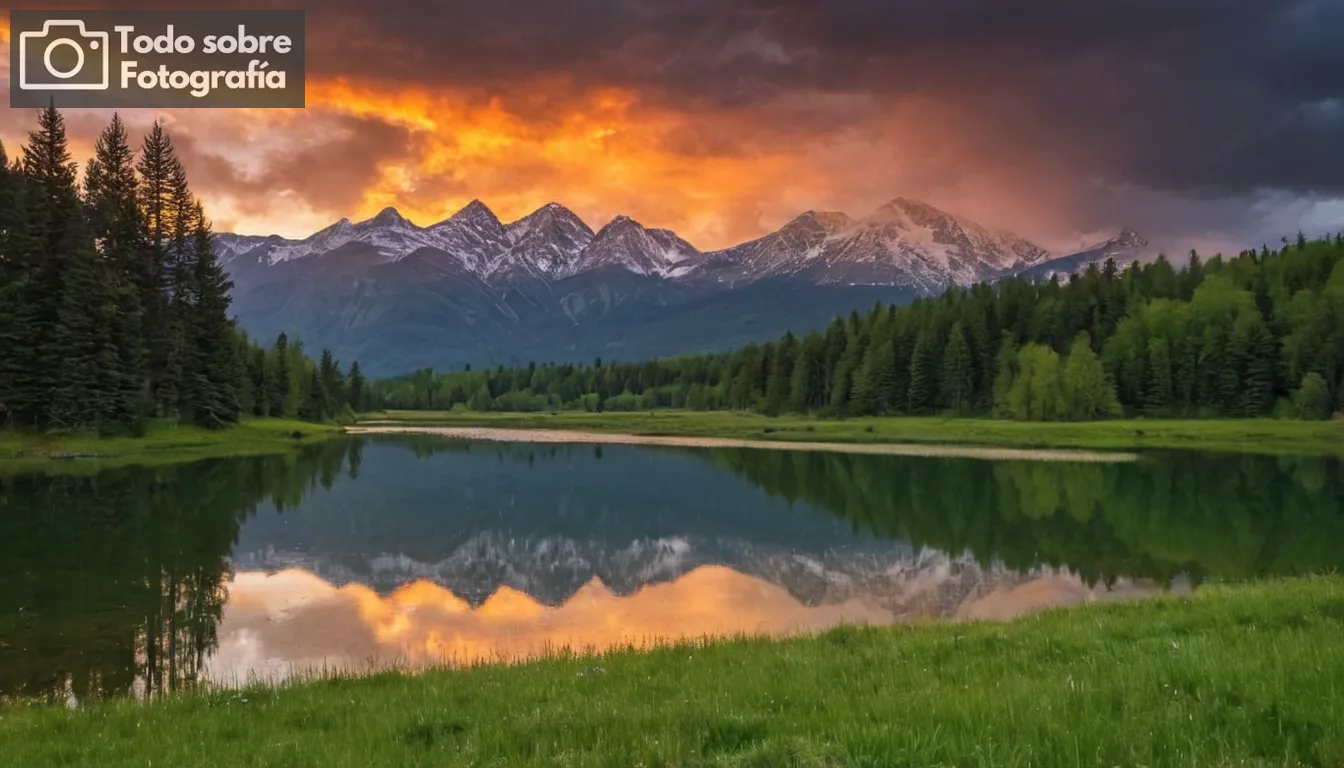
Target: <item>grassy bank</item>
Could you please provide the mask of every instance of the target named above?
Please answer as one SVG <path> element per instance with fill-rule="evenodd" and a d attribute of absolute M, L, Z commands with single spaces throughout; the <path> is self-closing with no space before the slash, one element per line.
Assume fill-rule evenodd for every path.
<path fill-rule="evenodd" d="M 21 706 L 0 709 L 0 741 L 13 765 L 144 766 L 323 766 L 512 765 L 652 766 L 1133 765 L 1160 766 L 1344 765 L 1344 608 L 1344 578 L 1314 578 L 1202 590 L 1195 596 L 1065 610 L 1005 624 L 947 624 L 877 629 L 841 628 L 819 636 L 782 641 L 746 640 L 454 671 L 327 680 L 277 688 L 188 693 L 150 704 L 115 702 L 79 710 Z"/>
<path fill-rule="evenodd" d="M 138 438 L 102 438 L 87 436 L 57 436 L 0 430 L 0 473 L 35 471 L 82 472 L 118 466 L 160 464 L 216 457 L 282 453 L 302 445 L 341 433 L 338 427 L 281 419 L 249 419 L 227 430 L 213 431 L 191 426 L 159 422 L 151 423 L 145 436 Z"/>
<path fill-rule="evenodd" d="M 790 416 L 770 418 L 753 414 L 724 412 L 663 411 L 630 413 L 562 413 L 558 414 L 462 413 L 395 411 L 366 415 L 359 420 L 363 426 L 385 421 L 408 425 L 477 426 L 505 428 L 589 430 L 644 435 L 714 437 L 769 440 L 951 444 L 1023 448 L 1077 448 L 1123 450 L 1158 449 L 1186 449 L 1287 454 L 1308 453 L 1344 455 L 1344 421 L 1320 422 L 1266 420 L 1135 420 L 1076 423 L 1045 423 L 935 417 L 830 419 Z"/>

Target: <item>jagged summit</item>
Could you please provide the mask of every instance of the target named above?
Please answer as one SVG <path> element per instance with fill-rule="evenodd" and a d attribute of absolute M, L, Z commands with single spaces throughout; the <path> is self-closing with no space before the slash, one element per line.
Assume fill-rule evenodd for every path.
<path fill-rule="evenodd" d="M 380 211 L 378 214 L 367 222 L 361 222 L 379 226 L 384 226 L 395 225 L 405 223 L 410 223 L 395 207 L 389 206 Z"/>
<path fill-rule="evenodd" d="M 1023 276 L 1042 279 L 1048 279 L 1057 275 L 1067 275 L 1082 271 L 1092 264 L 1100 265 L 1112 258 L 1121 267 L 1144 257 L 1151 243 L 1131 227 L 1125 226 L 1117 236 L 1076 253 L 1048 260 L 1020 273 Z"/>
<path fill-rule="evenodd" d="M 703 254 L 673 231 L 648 227 L 628 215 L 616 215 L 596 232 L 570 209 L 553 200 L 507 225 L 482 201 L 475 198 L 446 219 L 428 227 L 420 227 L 389 206 L 370 219 L 354 223 L 345 218 L 303 240 L 219 235 L 219 247 L 226 260 L 246 255 L 242 263 L 272 264 L 321 256 L 337 249 L 364 245 L 376 260 L 393 263 L 422 248 L 438 252 L 437 263 L 453 263 L 490 285 L 505 286 L 532 279 L 547 281 L 562 280 L 590 270 L 619 269 L 643 276 L 733 285 L 780 278 L 822 285 L 867 285 L 904 287 L 933 294 L 952 284 L 964 285 L 1029 270 L 1052 261 L 1051 254 L 1017 235 L 988 228 L 919 200 L 900 195 L 859 219 L 842 212 L 813 209 L 803 212 L 776 231 L 734 247 Z M 1121 257 L 1147 247 L 1147 243 L 1132 227 L 1125 227 L 1116 238 L 1087 250 Z"/>
<path fill-rule="evenodd" d="M 574 271 L 582 271 L 618 267 L 640 275 L 664 277 L 675 277 L 685 273 L 700 254 L 694 247 L 669 230 L 647 228 L 629 216 L 619 215 L 599 230 L 579 257 Z"/>
<path fill-rule="evenodd" d="M 580 254 L 593 241 L 594 233 L 585 222 L 563 205 L 551 202 L 505 227 L 513 260 L 504 276 L 513 278 L 530 275 L 543 278 L 568 276 L 573 273 Z"/>
<path fill-rule="evenodd" d="M 784 276 L 824 284 L 900 285 L 931 293 L 951 284 L 966 284 L 993 278 L 1049 258 L 1048 252 L 1011 233 L 996 232 L 922 202 L 899 196 L 857 221 L 842 213 L 808 211 L 768 236 L 707 256 L 702 274 L 715 281 L 729 284 Z"/>
<path fill-rule="evenodd" d="M 502 229 L 503 225 L 494 212 L 486 205 L 478 199 L 474 199 L 447 219 L 429 228 L 433 229 L 453 223 L 466 223 L 471 225 Z"/>
<path fill-rule="evenodd" d="M 1129 226 L 1125 226 L 1121 231 L 1117 237 L 1109 241 L 1111 243 L 1122 248 L 1145 247 L 1150 243 L 1135 230 Z"/>

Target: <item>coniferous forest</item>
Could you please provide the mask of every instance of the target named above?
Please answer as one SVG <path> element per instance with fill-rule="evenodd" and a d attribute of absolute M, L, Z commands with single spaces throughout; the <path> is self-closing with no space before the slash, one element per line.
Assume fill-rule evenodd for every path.
<path fill-rule="evenodd" d="M 123 122 L 116 115 L 101 134 L 81 179 L 70 153 L 62 114 L 48 107 L 13 163 L 0 145 L 0 427 L 140 435 L 148 419 L 167 419 L 213 429 L 225 428 L 246 416 L 294 416 L 318 422 L 340 416 L 364 396 L 357 363 L 346 376 L 328 352 L 316 363 L 305 354 L 301 343 L 281 335 L 268 348 L 258 345 L 237 328 L 229 313 L 231 284 L 213 252 L 210 225 L 164 125 L 156 122 L 136 152 Z"/>
<path fill-rule="evenodd" d="M 1037 421 L 1091 420 L 1129 416 L 1202 418 L 1281 417 L 1323 419 L 1344 408 L 1344 235 L 1311 242 L 1299 235 L 1295 243 L 1206 260 L 1194 253 L 1180 271 L 1166 258 L 1122 268 L 1112 260 L 1065 279 L 1033 280 L 1022 278 L 947 290 L 941 297 L 854 313 L 800 339 L 793 335 L 726 354 L 708 354 L 637 363 L 547 364 L 438 374 L 428 369 L 374 384 L 370 402 L 382 408 L 523 411 L 624 411 L 666 408 L 751 410 L 771 415 L 789 412 L 836 416 L 954 414 Z"/>

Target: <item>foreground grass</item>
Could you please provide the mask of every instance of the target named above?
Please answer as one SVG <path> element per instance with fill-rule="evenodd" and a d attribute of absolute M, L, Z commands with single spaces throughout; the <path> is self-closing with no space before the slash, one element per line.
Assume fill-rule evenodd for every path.
<path fill-rule="evenodd" d="M 371 426 L 381 421 L 420 426 L 484 426 L 500 428 L 589 430 L 645 435 L 714 437 L 771 440 L 950 444 L 1026 448 L 1077 448 L 1127 450 L 1152 449 L 1191 449 L 1279 454 L 1344 454 L 1344 421 L 1318 422 L 1267 420 L 1135 420 L 1077 423 L 1045 423 L 933 417 L 890 417 L 837 420 L 795 416 L 771 418 L 753 414 L 726 412 L 663 411 L 626 413 L 586 413 L 534 414 L 391 411 L 363 416 L 360 424 Z"/>
<path fill-rule="evenodd" d="M 121 701 L 78 710 L 16 705 L 0 709 L 0 739 L 9 764 L 27 766 L 465 766 L 469 765 L 680 766 L 1115 766 L 1344 766 L 1344 577 L 1205 588 L 1195 596 L 1058 611 L 1008 624 L 948 624 L 876 629 L 845 627 L 814 637 L 781 641 L 741 640 L 464 670 L 317 681 L 287 687 L 188 693 L 149 704 Z"/>
<path fill-rule="evenodd" d="M 118 466 L 162 464 L 216 457 L 283 453 L 299 446 L 339 434 L 341 430 L 337 427 L 282 419 L 249 419 L 227 430 L 213 431 L 192 426 L 161 422 L 151 423 L 145 436 L 138 438 L 101 438 L 83 435 L 65 436 L 46 435 L 0 430 L 0 474 L 32 471 L 91 472 Z"/>

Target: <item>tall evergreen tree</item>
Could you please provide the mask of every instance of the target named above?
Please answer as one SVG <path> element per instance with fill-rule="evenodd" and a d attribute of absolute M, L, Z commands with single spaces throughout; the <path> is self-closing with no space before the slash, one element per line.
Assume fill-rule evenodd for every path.
<path fill-rule="evenodd" d="M 366 411 L 365 390 L 366 382 L 359 365 L 358 361 L 354 361 L 351 365 L 348 375 L 347 384 L 347 402 L 351 409 L 356 412 Z"/>
<path fill-rule="evenodd" d="M 234 324 L 228 313 L 232 284 L 215 257 L 209 226 L 198 203 L 191 217 L 194 229 L 190 245 L 181 256 L 192 290 L 181 303 L 187 313 L 181 320 L 188 343 L 185 348 L 184 377 L 187 384 L 187 403 L 193 421 L 200 426 L 213 429 L 226 427 L 237 422 L 241 414 L 238 387 L 240 381 L 238 353 L 232 342 L 235 336 Z"/>
<path fill-rule="evenodd" d="M 913 350 L 910 367 L 910 382 L 908 396 L 908 408 L 911 413 L 923 413 L 931 404 L 936 386 L 933 369 L 933 359 L 936 353 L 931 347 L 931 343 L 926 332 L 921 331 L 917 337 Z"/>
<path fill-rule="evenodd" d="M 112 120 L 95 143 L 95 155 L 85 169 L 85 201 L 88 209 L 92 235 L 107 269 L 102 271 L 110 284 L 108 289 L 115 297 L 117 310 L 111 331 L 117 351 L 117 410 L 125 415 L 118 419 L 137 431 L 144 399 L 148 391 L 147 356 L 142 318 L 143 312 L 139 274 L 147 250 L 138 203 L 138 186 L 134 166 L 134 157 L 124 125 L 115 113 Z"/>
<path fill-rule="evenodd" d="M 30 426 L 36 423 L 40 413 L 38 349 L 34 341 L 40 336 L 39 296 L 34 286 L 35 272 L 32 260 L 32 244 L 28 237 L 29 216 L 26 209 L 24 177 L 15 169 L 11 170 L 5 148 L 0 143 L 0 427 L 10 425 Z"/>
<path fill-rule="evenodd" d="M 270 355 L 270 372 L 268 378 L 268 410 L 271 415 L 279 417 L 293 415 L 288 406 L 291 399 L 291 390 L 290 353 L 287 335 L 283 332 L 278 335 Z"/>
<path fill-rule="evenodd" d="M 22 170 L 25 182 L 26 224 L 29 252 L 25 262 L 29 273 L 31 346 L 39 353 L 30 360 L 32 393 L 29 418 L 32 423 L 43 426 L 48 423 L 51 392 L 59 385 L 62 354 L 56 338 L 70 254 L 62 245 L 67 244 L 66 231 L 82 213 L 76 183 L 76 166 L 71 160 L 63 117 L 53 106 L 40 112 L 38 130 L 29 134 L 29 142 L 23 151 Z"/>
<path fill-rule="evenodd" d="M 303 400 L 298 412 L 300 418 L 308 421 L 319 422 L 324 421 L 327 416 L 324 412 L 325 396 L 322 390 L 322 384 L 318 367 L 313 365 L 309 375 L 309 384 Z"/>
<path fill-rule="evenodd" d="M 1001 338 L 995 366 L 996 370 L 993 387 L 993 415 L 997 418 L 1013 418 L 1010 396 L 1018 374 L 1018 351 L 1011 333 L 1005 331 Z"/>
<path fill-rule="evenodd" d="M 941 380 L 946 404 L 956 413 L 962 413 L 969 407 L 974 395 L 974 374 L 972 357 L 962 324 L 958 321 L 952 327 L 948 344 L 943 353 L 942 372 Z"/>
<path fill-rule="evenodd" d="M 182 387 L 185 336 L 179 302 L 182 273 L 175 257 L 186 238 L 179 221 L 182 174 L 173 144 L 161 122 L 156 122 L 144 140 L 137 164 L 139 198 L 146 245 L 139 272 L 143 321 L 146 331 L 146 351 L 150 394 L 160 415 L 171 415 L 176 413 Z"/>
<path fill-rule="evenodd" d="M 60 247 L 65 260 L 64 283 L 53 348 L 60 350 L 57 383 L 53 389 L 49 420 L 50 426 L 64 430 L 90 430 L 99 434 L 111 434 L 130 428 L 134 414 L 126 412 L 123 396 L 125 389 L 117 342 L 114 337 L 119 297 L 108 263 L 95 252 L 91 237 L 81 217 L 68 220 Z"/>
<path fill-rule="evenodd" d="M 1174 396 L 1171 357 L 1167 338 L 1158 338 L 1151 341 L 1148 348 L 1148 364 L 1147 368 L 1149 377 L 1144 403 L 1147 411 L 1153 415 L 1168 415 L 1173 402 Z"/>
<path fill-rule="evenodd" d="M 789 396 L 789 389 L 797 352 L 797 342 L 790 332 L 785 334 L 772 357 L 766 383 L 765 402 L 763 412 L 768 415 L 777 416 L 783 411 Z"/>
<path fill-rule="evenodd" d="M 1246 335 L 1247 352 L 1244 364 L 1245 375 L 1243 381 L 1237 410 L 1239 415 L 1247 417 L 1266 415 L 1272 407 L 1276 385 L 1276 369 L 1281 358 L 1277 341 L 1264 322 L 1256 318 Z"/>
<path fill-rule="evenodd" d="M 345 403 L 344 383 L 338 365 L 329 349 L 323 349 L 320 359 L 319 368 L 321 408 L 319 418 L 325 420 L 338 416 Z M 432 390 L 437 390 L 438 386 L 431 386 Z"/>

